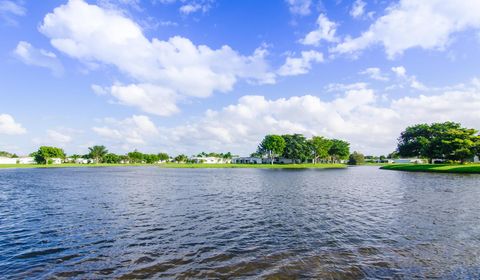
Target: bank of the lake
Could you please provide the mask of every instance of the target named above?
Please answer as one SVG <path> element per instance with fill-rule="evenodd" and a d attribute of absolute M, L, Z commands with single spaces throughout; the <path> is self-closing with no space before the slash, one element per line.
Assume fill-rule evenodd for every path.
<path fill-rule="evenodd" d="M 393 164 L 389 165 L 381 166 L 381 169 L 388 170 L 406 171 L 415 172 L 426 172 L 447 173 L 453 173 L 476 174 L 480 174 L 480 164 L 462 164 L 464 165 L 456 164 Z"/>
<path fill-rule="evenodd" d="M 202 164 L 171 163 L 163 164 L 103 164 L 52 164 L 48 165 L 40 164 L 4 164 L 0 165 L 0 168 L 65 168 L 78 167 L 82 168 L 97 167 L 117 167 L 140 166 L 148 166 L 164 168 L 238 168 L 260 168 L 269 169 L 273 168 L 278 169 L 303 169 L 307 168 L 320 169 L 325 169 L 346 168 L 346 164 L 272 164 Z"/>

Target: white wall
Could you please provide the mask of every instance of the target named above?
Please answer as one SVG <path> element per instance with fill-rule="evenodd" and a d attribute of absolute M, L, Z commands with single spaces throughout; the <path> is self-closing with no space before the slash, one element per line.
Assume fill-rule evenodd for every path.
<path fill-rule="evenodd" d="M 10 158 L 4 157 L 0 157 L 0 164 L 16 164 L 17 162 L 17 158 Z"/>

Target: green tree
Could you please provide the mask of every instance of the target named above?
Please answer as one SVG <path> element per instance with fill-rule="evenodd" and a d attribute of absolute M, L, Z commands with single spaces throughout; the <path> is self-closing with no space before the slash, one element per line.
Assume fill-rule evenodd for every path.
<path fill-rule="evenodd" d="M 117 155 L 113 153 L 107 153 L 103 158 L 103 162 L 112 164 L 116 164 L 120 163 L 121 159 L 120 156 Z"/>
<path fill-rule="evenodd" d="M 157 163 L 159 160 L 158 155 L 154 154 L 145 154 L 144 157 L 145 162 L 149 164 Z"/>
<path fill-rule="evenodd" d="M 306 139 L 303 135 L 299 134 L 294 134 L 292 135 L 282 135 L 282 137 L 285 141 L 286 145 L 282 156 L 288 159 L 291 159 L 294 163 L 299 162 L 304 162 L 309 157 L 310 149 L 309 145 Z"/>
<path fill-rule="evenodd" d="M 435 158 L 463 162 L 475 154 L 479 136 L 476 130 L 462 127 L 461 124 L 452 122 L 443 122 L 445 123 L 421 124 L 408 127 L 401 134 L 398 140 L 397 150 L 401 156 L 408 157 L 421 157 L 429 159 L 430 163 Z"/>
<path fill-rule="evenodd" d="M 139 150 L 135 150 L 132 152 L 127 153 L 130 163 L 142 163 L 144 160 L 144 154 L 138 151 Z"/>
<path fill-rule="evenodd" d="M 159 160 L 162 161 L 168 161 L 169 159 L 169 155 L 166 153 L 160 153 L 157 155 Z"/>
<path fill-rule="evenodd" d="M 178 155 L 174 158 L 174 160 L 175 162 L 180 163 L 184 163 L 188 161 L 188 157 L 186 155 L 182 154 Z"/>
<path fill-rule="evenodd" d="M 14 154 L 4 151 L 0 151 L 0 157 L 5 157 L 12 158 Z"/>
<path fill-rule="evenodd" d="M 65 154 L 63 150 L 63 149 L 55 147 L 47 146 L 41 146 L 38 150 L 38 151 L 33 154 L 34 158 L 35 161 L 39 164 L 49 164 L 50 159 L 55 158 L 59 158 L 63 159 L 65 158 Z"/>
<path fill-rule="evenodd" d="M 349 148 L 350 144 L 347 142 L 342 140 L 336 139 L 332 139 L 332 145 L 329 150 L 329 155 L 331 158 L 333 162 L 337 162 L 341 160 L 345 160 L 348 159 L 350 153 L 350 149 Z"/>
<path fill-rule="evenodd" d="M 364 155 L 355 151 L 349 156 L 349 159 L 348 164 L 353 165 L 360 165 L 365 163 L 365 160 Z"/>
<path fill-rule="evenodd" d="M 108 151 L 105 146 L 101 145 L 97 145 L 95 146 L 87 148 L 89 149 L 89 153 L 88 156 L 93 159 L 94 159 L 97 164 L 101 162 L 106 154 L 108 154 Z"/>
<path fill-rule="evenodd" d="M 278 135 L 266 135 L 258 147 L 257 152 L 258 154 L 265 155 L 270 159 L 271 163 L 272 165 L 275 157 L 282 155 L 285 149 L 286 145 L 286 143 L 283 137 Z"/>
<path fill-rule="evenodd" d="M 330 140 L 326 138 L 319 136 L 313 136 L 309 141 L 310 146 L 313 158 L 313 164 L 317 163 L 319 159 L 324 159 L 328 158 L 329 154 L 328 152 L 333 144 L 334 143 Z"/>

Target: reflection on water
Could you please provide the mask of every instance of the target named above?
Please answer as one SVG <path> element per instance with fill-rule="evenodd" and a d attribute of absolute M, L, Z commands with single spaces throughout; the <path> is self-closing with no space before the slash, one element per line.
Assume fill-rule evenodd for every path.
<path fill-rule="evenodd" d="M 480 176 L 408 173 L 379 170 L 375 167 L 359 167 L 342 170 L 162 169 L 150 167 L 120 168 L 96 168 L 0 170 L 0 275 L 9 278 L 170 278 L 313 278 L 338 279 L 384 278 L 425 278 L 480 279 Z"/>

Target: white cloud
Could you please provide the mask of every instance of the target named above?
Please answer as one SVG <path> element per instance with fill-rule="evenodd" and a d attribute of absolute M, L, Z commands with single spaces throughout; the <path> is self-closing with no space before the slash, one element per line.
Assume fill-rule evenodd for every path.
<path fill-rule="evenodd" d="M 406 71 L 405 67 L 401 66 L 396 66 L 398 67 L 392 67 L 391 70 L 399 77 L 405 77 L 406 75 Z"/>
<path fill-rule="evenodd" d="M 175 149 L 189 153 L 193 153 L 204 150 L 230 151 L 244 155 L 254 152 L 256 147 L 263 136 L 270 133 L 282 134 L 289 133 L 302 133 L 307 136 L 316 135 L 345 139 L 352 144 L 352 150 L 358 150 L 368 154 L 387 154 L 396 148 L 396 140 L 403 129 L 411 124 L 450 121 L 459 122 L 468 127 L 479 129 L 480 119 L 480 89 L 472 85 L 461 90 L 447 91 L 437 94 L 422 95 L 415 97 L 405 97 L 397 99 L 384 99 L 381 94 L 361 83 L 351 85 L 337 85 L 330 88 L 342 89 L 338 96 L 331 100 L 323 100 L 316 96 L 307 95 L 269 100 L 263 96 L 245 96 L 239 99 L 237 103 L 216 111 L 209 110 L 197 121 L 170 128 L 161 128 L 162 134 L 167 138 L 161 140 L 161 145 L 165 146 L 169 144 Z"/>
<path fill-rule="evenodd" d="M 6 0 L 2 0 L 1 2 L 0 0 L 0 18 L 10 25 L 16 25 L 17 23 L 15 17 L 21 16 L 25 16 L 27 11 L 26 10 L 21 4 L 13 1 Z"/>
<path fill-rule="evenodd" d="M 147 138 L 151 138 L 157 136 L 159 132 L 158 128 L 155 125 L 147 116 L 141 115 L 134 115 L 131 117 L 123 120 L 119 120 L 108 118 L 103 121 L 106 125 L 102 126 L 98 126 L 91 128 L 95 133 L 104 139 L 112 141 L 115 146 L 118 146 L 125 150 L 135 148 L 135 146 L 144 146 Z"/>
<path fill-rule="evenodd" d="M 287 57 L 286 62 L 282 65 L 278 71 L 278 75 L 285 76 L 293 76 L 308 73 L 312 66 L 312 63 L 320 63 L 324 61 L 324 58 L 322 53 L 315 51 L 301 51 L 301 57 L 296 58 L 292 57 Z"/>
<path fill-rule="evenodd" d="M 320 14 L 317 20 L 317 29 L 314 30 L 308 33 L 304 38 L 299 41 L 305 45 L 309 45 L 318 46 L 322 40 L 329 42 L 334 42 L 339 41 L 335 34 L 336 32 L 337 24 L 329 20 L 324 14 Z"/>
<path fill-rule="evenodd" d="M 388 81 L 389 79 L 387 75 L 383 73 L 382 72 L 379 68 L 375 67 L 370 67 L 359 73 L 360 74 L 368 75 L 371 78 L 375 80 L 384 81 Z"/>
<path fill-rule="evenodd" d="M 444 50 L 451 41 L 453 34 L 469 29 L 480 29 L 480 17 L 478 12 L 480 9 L 480 1 L 474 0 L 465 0 L 461 1 L 453 0 L 432 0 L 428 1 L 406 0 L 402 0 L 386 9 L 386 14 L 378 19 L 364 32 L 359 37 L 353 38 L 348 37 L 341 43 L 331 50 L 332 52 L 341 53 L 354 54 L 371 46 L 379 44 L 384 46 L 387 56 L 391 59 L 408 49 L 415 48 Z"/>
<path fill-rule="evenodd" d="M 353 5 L 350 11 L 350 15 L 354 18 L 359 18 L 364 15 L 366 3 L 364 1 L 360 0 L 356 0 Z"/>
<path fill-rule="evenodd" d="M 54 53 L 46 51 L 42 49 L 37 49 L 29 43 L 24 41 L 20 41 L 14 51 L 14 55 L 25 64 L 30 65 L 42 67 L 50 69 L 53 75 L 58 76 L 62 75 L 64 70 L 63 66 L 59 60 Z"/>
<path fill-rule="evenodd" d="M 425 85 L 417 80 L 416 76 L 412 75 L 411 76 L 407 75 L 407 72 L 405 67 L 401 66 L 396 66 L 398 67 L 392 67 L 391 70 L 395 73 L 397 77 L 408 83 L 409 86 L 414 89 L 423 91 L 428 89 Z"/>
<path fill-rule="evenodd" d="M 202 6 L 199 4 L 188 4 L 181 6 L 179 10 L 181 13 L 186 15 L 202 10 Z"/>
<path fill-rule="evenodd" d="M 47 137 L 50 143 L 51 142 L 59 144 L 64 144 L 68 143 L 72 141 L 72 137 L 56 130 L 47 130 Z"/>
<path fill-rule="evenodd" d="M 311 10 L 312 1 L 310 0 L 286 0 L 287 4 L 289 5 L 289 9 L 292 14 L 304 16 L 310 14 Z"/>
<path fill-rule="evenodd" d="M 18 135 L 25 134 L 26 130 L 21 124 L 16 122 L 12 116 L 8 114 L 0 114 L 0 134 L 9 135 Z"/>
<path fill-rule="evenodd" d="M 58 7 L 51 13 L 45 16 L 44 20 L 40 27 L 40 31 L 48 37 L 52 45 L 60 51 L 85 63 L 98 63 L 115 66 L 121 71 L 136 81 L 137 87 L 145 89 L 143 85 L 147 84 L 167 90 L 178 97 L 172 99 L 169 93 L 167 101 L 149 105 L 159 107 L 148 109 L 149 113 L 166 112 L 173 112 L 170 100 L 179 100 L 186 97 L 208 97 L 214 92 L 227 92 L 232 90 L 237 81 L 241 79 L 255 83 L 275 83 L 275 75 L 269 71 L 269 66 L 265 59 L 267 52 L 264 46 L 258 48 L 251 56 L 243 56 L 227 45 L 215 50 L 203 45 L 195 45 L 187 38 L 176 36 L 164 41 L 155 38 L 150 40 L 145 37 L 139 25 L 115 10 L 106 10 L 94 5 L 90 5 L 81 0 L 71 0 L 66 4 Z M 156 94 L 144 94 L 147 99 L 141 101 L 137 100 L 130 102 L 126 96 L 122 95 L 123 99 L 118 102 L 128 105 L 136 106 L 143 110 L 148 107 L 143 106 L 153 95 L 160 96 Z M 85 23 L 85 17 L 90 20 Z M 133 99 L 140 97 L 136 95 Z"/>

